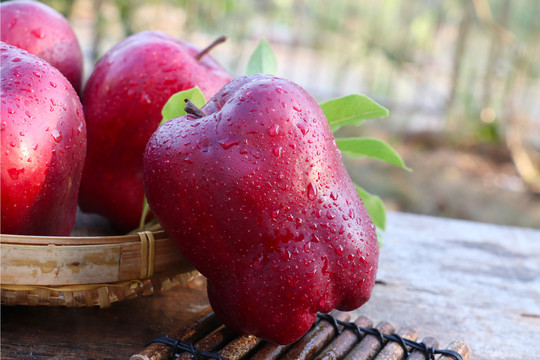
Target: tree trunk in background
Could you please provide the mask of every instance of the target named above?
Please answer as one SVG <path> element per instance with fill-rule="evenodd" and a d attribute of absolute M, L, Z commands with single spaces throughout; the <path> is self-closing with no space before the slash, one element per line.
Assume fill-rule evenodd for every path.
<path fill-rule="evenodd" d="M 96 0 L 92 2 L 93 6 L 93 10 L 95 14 L 96 18 L 94 25 L 94 29 L 93 33 L 91 54 L 92 64 L 95 64 L 99 58 L 100 54 L 99 53 L 100 44 L 103 36 L 103 32 L 104 22 L 102 13 L 101 8 L 102 8 L 103 0 Z"/>
<path fill-rule="evenodd" d="M 450 91 L 448 99 L 446 111 L 448 115 L 454 104 L 459 83 L 462 61 L 465 54 L 466 46 L 474 16 L 474 12 L 473 5 L 471 0 L 463 0 L 463 16 L 460 23 L 453 60 Z M 453 128 L 455 124 L 452 124 L 449 120 L 446 127 Z"/>
<path fill-rule="evenodd" d="M 528 121 L 526 113 L 521 110 L 519 96 L 523 94 L 526 87 L 527 77 L 530 64 L 530 58 L 525 54 L 516 58 L 515 73 L 508 97 L 506 109 L 507 126 L 505 134 L 507 143 L 512 159 L 517 170 L 529 189 L 533 192 L 540 194 L 540 169 L 538 165 L 538 153 L 531 149 L 523 138 L 527 130 L 523 127 Z"/>
<path fill-rule="evenodd" d="M 494 30 L 491 36 L 491 43 L 484 76 L 482 101 L 481 106 L 484 108 L 490 107 L 491 103 L 493 82 L 496 64 L 499 59 L 502 47 L 502 39 L 498 36 L 498 32 Z M 496 17 L 496 22 L 501 26 L 505 28 L 507 27 L 511 9 L 511 0 L 505 0 L 501 9 Z"/>

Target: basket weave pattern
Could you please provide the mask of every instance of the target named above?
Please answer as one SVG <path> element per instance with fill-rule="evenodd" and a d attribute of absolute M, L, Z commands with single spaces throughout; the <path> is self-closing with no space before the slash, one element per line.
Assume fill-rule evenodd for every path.
<path fill-rule="evenodd" d="M 6 235 L 0 235 L 1 261 L 1 304 L 6 305 L 45 305 L 52 306 L 85 307 L 95 306 L 108 307 L 111 303 L 150 294 L 188 283 L 199 275 L 179 251 L 163 230 L 157 231 L 144 231 L 132 235 L 91 237 L 57 237 Z"/>

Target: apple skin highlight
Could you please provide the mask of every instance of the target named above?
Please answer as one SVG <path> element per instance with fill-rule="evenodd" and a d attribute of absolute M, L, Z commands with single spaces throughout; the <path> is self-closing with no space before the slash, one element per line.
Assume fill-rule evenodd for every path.
<path fill-rule="evenodd" d="M 25 50 L 45 60 L 60 71 L 70 82 L 79 95 L 81 91 L 83 78 L 83 54 L 76 35 L 68 21 L 63 15 L 51 7 L 38 1 L 31 1 L 22 0 L 4 2 L 0 4 L 1 27 L 0 36 L 2 41 L 9 44 Z"/>
<path fill-rule="evenodd" d="M 0 54 L 2 63 L 1 74 L 1 232 L 7 234 L 69 236 L 74 225 L 77 206 L 77 199 L 87 145 L 86 129 L 82 106 L 78 96 L 70 83 L 58 70 L 42 59 L 16 47 L 0 42 Z"/>

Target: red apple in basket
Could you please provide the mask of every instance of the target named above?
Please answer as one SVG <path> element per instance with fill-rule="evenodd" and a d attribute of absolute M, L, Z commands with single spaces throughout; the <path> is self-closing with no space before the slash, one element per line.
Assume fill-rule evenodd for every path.
<path fill-rule="evenodd" d="M 66 18 L 61 14 L 49 6 L 37 1 L 22 1 L 6 1 L 0 4 L 1 24 L 1 41 L 10 44 L 25 50 L 45 60 L 58 69 L 70 81 L 78 94 L 81 90 L 83 71 L 83 57 L 81 49 L 75 34 Z"/>
<path fill-rule="evenodd" d="M 142 158 L 146 143 L 161 121 L 161 109 L 172 94 L 197 86 L 209 98 L 232 78 L 210 55 L 195 46 L 156 31 L 145 31 L 127 38 L 115 46 L 99 60 L 84 89 L 83 102 L 88 128 L 88 153 L 82 180 L 79 203 L 83 211 L 98 213 L 109 218 L 119 230 L 127 231 L 139 226 L 144 196 L 142 181 Z"/>
<path fill-rule="evenodd" d="M 200 110 L 191 107 L 188 115 L 171 120 L 160 127 L 148 141 L 144 158 L 144 186 L 150 207 L 164 229 L 178 244 L 182 252 L 197 269 L 208 278 L 208 294 L 213 309 L 226 325 L 239 332 L 252 334 L 279 343 L 292 343 L 303 335 L 314 323 L 317 312 L 328 312 L 335 308 L 346 311 L 358 308 L 368 300 L 375 282 L 378 260 L 378 245 L 374 226 L 341 160 L 341 155 L 324 114 L 314 99 L 304 90 L 292 82 L 272 76 L 257 74 L 238 78 L 229 83 Z"/>
<path fill-rule="evenodd" d="M 67 79 L 55 68 L 45 61 L 25 51 L 1 42 L 1 49 L 1 229 L 1 233 L 36 235 L 69 235 L 74 224 L 77 205 L 77 197 L 86 150 L 86 130 L 82 106 L 75 91 Z"/>

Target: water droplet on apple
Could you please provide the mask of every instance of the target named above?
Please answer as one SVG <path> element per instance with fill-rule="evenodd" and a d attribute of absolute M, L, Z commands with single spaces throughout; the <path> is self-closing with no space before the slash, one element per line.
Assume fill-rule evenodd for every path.
<path fill-rule="evenodd" d="M 224 140 L 219 141 L 219 143 L 222 147 L 225 151 L 233 146 L 237 145 L 241 142 L 236 138 L 231 137 Z"/>
<path fill-rule="evenodd" d="M 286 260 L 290 260 L 292 255 L 291 254 L 287 247 L 285 247 L 280 249 L 280 254 L 282 259 L 288 261 Z"/>
<path fill-rule="evenodd" d="M 342 245 L 339 245 L 334 248 L 335 253 L 340 256 L 343 254 L 344 249 Z"/>
<path fill-rule="evenodd" d="M 277 157 L 281 157 L 282 151 L 282 147 L 280 146 L 276 146 L 273 150 L 273 154 Z"/>
<path fill-rule="evenodd" d="M 39 71 L 34 71 L 33 73 L 36 77 L 41 78 L 41 73 L 37 72 Z"/>
<path fill-rule="evenodd" d="M 316 184 L 315 184 L 312 182 L 310 182 L 307 187 L 307 191 L 308 199 L 312 201 L 316 199 L 317 193 L 317 189 Z"/>
<path fill-rule="evenodd" d="M 167 86 L 168 86 L 172 85 L 176 83 L 176 79 L 174 78 L 167 78 L 165 79 L 163 84 Z"/>
<path fill-rule="evenodd" d="M 9 28 L 10 29 L 11 29 L 17 24 L 18 20 L 17 18 L 13 18 L 10 22 L 8 26 Z M 4 50 L 3 48 L 2 50 Z"/>
<path fill-rule="evenodd" d="M 44 33 L 42 28 L 36 28 L 31 31 L 31 34 L 35 36 L 37 38 L 41 39 L 45 38 L 45 33 Z"/>
<path fill-rule="evenodd" d="M 62 136 L 61 132 L 57 129 L 55 129 L 51 132 L 52 138 L 53 136 L 54 141 L 58 143 L 59 142 L 62 140 Z"/>
<path fill-rule="evenodd" d="M 368 262 L 365 256 L 360 256 L 359 258 L 362 263 L 364 266 L 364 267 L 368 265 Z"/>
<path fill-rule="evenodd" d="M 309 129 L 306 124 L 301 123 L 297 123 L 296 126 L 300 129 L 301 133 L 305 136 L 309 131 Z"/>
<path fill-rule="evenodd" d="M 7 110 L 9 114 L 14 114 L 15 113 L 15 109 L 7 107 L 9 108 Z"/>
<path fill-rule="evenodd" d="M 139 103 L 143 105 L 147 104 L 151 104 L 151 102 L 152 102 L 150 97 L 145 91 L 141 92 L 139 99 Z"/>
<path fill-rule="evenodd" d="M 13 58 L 11 61 L 14 62 L 20 62 L 22 59 L 18 57 Z"/>
<path fill-rule="evenodd" d="M 20 174 L 24 173 L 24 168 L 19 169 L 13 168 L 9 169 L 8 168 L 8 173 L 10 176 L 12 180 L 18 180 Z"/>
<path fill-rule="evenodd" d="M 50 86 L 54 88 L 58 87 L 57 86 L 57 84 L 53 82 L 50 82 Z"/>
<path fill-rule="evenodd" d="M 329 269 L 328 262 L 328 258 L 325 256 L 324 256 L 320 258 L 323 262 L 323 265 L 322 270 L 321 268 L 323 274 L 328 274 L 329 272 L 328 267 Z"/>
<path fill-rule="evenodd" d="M 15 147 L 16 146 L 16 142 L 12 140 L 9 142 L 9 144 L 11 147 Z"/>
<path fill-rule="evenodd" d="M 288 284 L 291 288 L 295 288 L 299 280 L 298 277 L 288 277 L 287 280 Z"/>
<path fill-rule="evenodd" d="M 254 262 L 253 268 L 258 271 L 262 270 L 267 260 L 267 259 L 264 253 L 260 253 L 257 258 L 255 264 Z"/>
<path fill-rule="evenodd" d="M 269 135 L 273 137 L 277 136 L 279 133 L 279 124 L 274 124 L 270 130 L 268 132 Z"/>
<path fill-rule="evenodd" d="M 38 144 L 36 143 L 32 145 L 32 149 L 35 150 L 39 149 L 38 148 Z"/>
<path fill-rule="evenodd" d="M 298 112 L 302 112 L 303 111 L 299 108 L 295 106 L 293 106 L 293 109 Z"/>
<path fill-rule="evenodd" d="M 336 200 L 338 199 L 338 194 L 332 191 L 330 194 L 331 199 Z"/>

